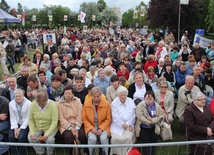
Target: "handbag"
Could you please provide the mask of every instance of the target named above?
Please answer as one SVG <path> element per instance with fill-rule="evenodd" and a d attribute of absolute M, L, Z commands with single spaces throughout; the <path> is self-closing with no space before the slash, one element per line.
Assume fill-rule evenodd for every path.
<path fill-rule="evenodd" d="M 165 141 L 172 140 L 173 138 L 171 127 L 171 123 L 170 125 L 169 122 L 167 118 L 167 117 L 166 115 L 164 119 L 160 124 L 159 122 L 160 130 L 160 136 L 164 142 Z"/>
<path fill-rule="evenodd" d="M 84 155 L 84 148 L 80 148 L 76 147 L 73 149 L 73 154 L 76 155 Z M 74 142 L 75 146 L 77 144 L 81 144 L 78 138 L 75 138 Z"/>
<path fill-rule="evenodd" d="M 141 154 L 137 148 L 136 147 L 132 147 L 130 151 L 129 150 L 128 155 L 141 155 Z"/>

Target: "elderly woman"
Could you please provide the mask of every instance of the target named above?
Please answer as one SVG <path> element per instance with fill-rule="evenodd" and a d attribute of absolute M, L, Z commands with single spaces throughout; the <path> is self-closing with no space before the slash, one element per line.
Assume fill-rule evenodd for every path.
<path fill-rule="evenodd" d="M 97 73 L 96 66 L 90 66 L 89 70 L 90 71 L 86 73 L 86 77 L 90 79 L 92 83 L 93 83 L 95 79 L 98 75 Z"/>
<path fill-rule="evenodd" d="M 10 123 L 9 138 L 9 142 L 27 143 L 27 136 L 29 131 L 28 124 L 28 118 L 29 110 L 31 102 L 27 99 L 24 96 L 24 91 L 21 89 L 16 89 L 14 92 L 14 97 L 16 98 L 9 103 L 10 119 Z M 11 154 L 14 155 L 25 155 L 27 154 L 26 149 L 25 147 L 19 147 L 18 149 L 15 147 L 11 147 Z"/>
<path fill-rule="evenodd" d="M 85 131 L 85 133 L 88 137 L 88 144 L 96 144 L 98 140 L 102 143 L 100 144 L 108 144 L 109 142 L 108 136 L 110 135 L 110 126 L 112 118 L 111 117 L 111 110 L 109 102 L 104 98 L 101 98 L 102 92 L 99 87 L 94 87 L 93 89 L 92 87 L 91 93 L 92 97 L 85 101 L 82 111 L 82 121 L 84 125 Z M 89 155 L 94 155 L 94 149 L 90 147 L 89 150 Z M 104 151 L 106 155 L 108 155 L 108 148 L 104 148 Z"/>
<path fill-rule="evenodd" d="M 111 129 L 110 127 L 111 135 L 111 143 L 114 144 L 133 144 L 134 140 L 134 126 L 136 114 L 135 113 L 135 104 L 133 100 L 131 98 L 127 97 L 128 93 L 128 90 L 124 87 L 120 87 L 118 90 L 118 96 L 111 104 L 112 118 Z M 118 155 L 125 155 L 129 149 L 128 147 L 117 148 L 115 147 L 113 148 L 111 148 L 111 155 L 117 154 Z"/>
<path fill-rule="evenodd" d="M 49 100 L 50 99 L 54 101 L 58 101 L 63 94 L 64 87 L 65 87 L 61 82 L 61 77 L 58 75 L 53 75 L 52 77 L 52 81 L 51 79 L 52 83 L 51 85 L 47 90 Z"/>
<path fill-rule="evenodd" d="M 101 68 L 101 69 L 98 70 L 98 77 L 96 77 L 96 79 L 94 81 L 94 85 L 99 87 L 104 95 L 106 95 L 106 90 L 110 85 L 110 80 L 105 74 L 105 70 Z"/>
<path fill-rule="evenodd" d="M 24 66 L 28 67 L 30 70 L 30 74 L 36 75 L 38 72 L 38 67 L 36 66 L 37 65 L 32 62 L 31 61 L 30 57 L 29 56 L 25 56 L 23 59 L 23 63 L 19 65 L 21 66 L 18 67 L 18 71 L 19 70 Z"/>
<path fill-rule="evenodd" d="M 136 112 L 137 120 L 135 128 L 136 136 L 140 138 L 140 142 L 145 143 L 153 143 L 157 142 L 157 135 L 159 135 L 160 131 L 160 127 L 158 124 L 159 121 L 160 123 L 163 119 L 164 115 L 161 108 L 159 104 L 155 102 L 155 96 L 153 92 L 154 91 L 147 91 L 144 96 L 144 101 L 140 102 L 137 106 L 136 108 Z M 155 155 L 155 147 L 145 147 L 143 148 L 144 152 L 144 155 Z"/>
<path fill-rule="evenodd" d="M 203 140 L 207 140 L 207 138 L 212 137 L 213 137 L 214 127 L 214 119 L 211 112 L 210 107 L 205 104 L 206 98 L 206 97 L 203 93 L 199 91 L 196 91 L 191 93 L 192 99 L 193 97 L 193 102 L 185 109 L 184 116 L 184 122 L 187 128 L 188 140 L 192 141 Z M 212 145 L 202 144 L 199 144 L 195 145 L 190 145 L 190 155 L 211 155 L 213 150 L 211 146 Z"/>
<path fill-rule="evenodd" d="M 76 138 L 78 138 L 80 140 L 81 144 L 86 144 L 86 138 L 82 124 L 81 115 L 82 108 L 82 104 L 79 98 L 75 97 L 73 93 L 74 92 L 72 87 L 70 86 L 69 86 L 64 89 L 64 96 L 58 101 L 59 121 L 59 130 L 61 134 L 62 134 L 66 144 L 74 144 L 75 137 Z M 68 155 L 72 155 L 72 153 L 73 149 L 69 149 L 68 154 Z"/>
<path fill-rule="evenodd" d="M 166 54 L 167 55 L 168 54 L 167 49 L 163 46 L 165 45 L 164 41 L 160 41 L 158 44 L 157 51 L 156 49 L 155 57 L 157 61 L 161 58 L 164 58 Z"/>
<path fill-rule="evenodd" d="M 39 92 L 36 97 L 36 100 L 31 104 L 29 114 L 29 128 L 28 141 L 31 143 L 39 143 L 54 144 L 55 142 L 55 136 L 58 130 L 58 109 L 56 103 L 53 101 L 48 99 L 48 97 L 47 93 L 41 92 Z M 41 155 L 45 153 L 45 147 L 35 146 L 34 149 L 35 150 L 37 154 Z M 53 155 L 53 152 L 54 148 L 48 147 L 47 148 L 47 155 Z"/>
<path fill-rule="evenodd" d="M 47 70 L 50 70 L 50 58 L 48 54 L 44 54 L 43 56 L 43 60 L 40 65 L 41 66 L 46 66 Z"/>
<path fill-rule="evenodd" d="M 142 73 L 138 71 L 134 73 L 134 80 L 135 82 L 130 85 L 128 89 L 129 93 L 128 92 L 128 97 L 132 98 L 135 102 L 137 105 L 140 101 L 144 100 L 144 95 L 147 91 L 152 90 L 152 88 L 149 84 L 145 83 L 144 82 L 144 77 L 143 73 Z"/>
<path fill-rule="evenodd" d="M 173 112 L 174 106 L 174 99 L 173 94 L 172 92 L 168 90 L 168 84 L 166 80 L 162 80 L 161 82 L 160 80 L 159 87 L 160 89 L 156 91 L 155 92 L 155 99 L 157 103 L 161 106 L 163 112 L 167 117 L 169 122 L 171 123 L 173 122 L 173 118 L 174 110 Z"/>

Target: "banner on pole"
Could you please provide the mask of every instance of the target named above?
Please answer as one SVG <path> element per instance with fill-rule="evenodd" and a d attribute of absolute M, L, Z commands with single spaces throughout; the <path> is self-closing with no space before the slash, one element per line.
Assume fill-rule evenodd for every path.
<path fill-rule="evenodd" d="M 138 14 L 137 10 L 134 10 L 134 18 L 138 18 Z"/>
<path fill-rule="evenodd" d="M 197 44 L 198 44 L 201 46 L 199 47 L 206 48 L 210 45 L 208 44 L 210 44 L 214 42 L 214 40 L 208 39 L 199 35 L 200 34 L 195 34 L 193 45 L 194 47 L 196 43 Z"/>
<path fill-rule="evenodd" d="M 189 0 L 180 0 L 180 4 L 184 5 L 188 5 L 189 4 Z"/>
<path fill-rule="evenodd" d="M 33 15 L 32 17 L 32 21 L 34 21 L 35 23 L 36 19 L 36 15 Z"/>
<path fill-rule="evenodd" d="M 51 22 L 53 20 L 52 15 L 49 15 L 49 21 Z"/>
<path fill-rule="evenodd" d="M 46 44 L 47 44 L 47 43 L 50 38 L 55 45 L 56 43 L 56 34 L 54 33 L 45 33 L 47 34 L 43 33 L 43 43 Z"/>
<path fill-rule="evenodd" d="M 141 16 L 145 16 L 145 6 L 141 6 Z"/>
<path fill-rule="evenodd" d="M 86 13 L 85 13 L 81 11 L 80 15 L 80 19 L 81 23 L 85 23 L 85 19 Z"/>
<path fill-rule="evenodd" d="M 96 20 L 96 16 L 94 15 L 92 15 L 92 21 L 95 21 Z"/>
<path fill-rule="evenodd" d="M 78 15 L 78 21 L 80 21 L 80 15 Z"/>

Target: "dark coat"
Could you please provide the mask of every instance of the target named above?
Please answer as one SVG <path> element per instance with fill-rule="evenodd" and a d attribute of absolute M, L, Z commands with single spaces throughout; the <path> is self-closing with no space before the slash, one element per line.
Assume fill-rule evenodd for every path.
<path fill-rule="evenodd" d="M 11 100 L 10 95 L 10 91 L 8 86 L 3 90 L 2 95 L 2 96 L 6 97 L 10 102 Z M 17 88 L 19 88 L 25 91 L 24 87 L 23 89 L 23 87 L 19 85 L 17 85 Z M 26 92 L 25 92 L 25 96 L 26 96 Z"/>
<path fill-rule="evenodd" d="M 136 90 L 135 83 L 133 83 L 129 86 L 128 90 L 129 92 L 128 93 L 128 97 L 132 98 L 133 99 L 134 94 Z M 146 89 L 146 91 L 152 90 L 152 88 L 149 84 L 145 83 L 144 82 Z"/>
<path fill-rule="evenodd" d="M 150 45 L 148 50 L 148 55 L 147 54 L 146 56 L 146 51 L 147 45 L 146 45 L 143 47 L 144 49 L 143 55 L 145 59 L 145 57 L 149 57 L 147 56 L 151 54 L 153 54 L 154 56 L 155 52 L 154 47 L 153 47 Z"/>
<path fill-rule="evenodd" d="M 207 140 L 207 127 L 210 127 L 214 133 L 214 119 L 213 119 L 211 111 L 209 106 L 205 105 L 203 108 L 204 112 L 203 113 L 192 103 L 185 109 L 184 116 L 184 122 L 187 128 L 188 134 L 188 139 L 192 141 L 197 140 Z"/>
<path fill-rule="evenodd" d="M 7 114 L 7 116 L 8 116 L 6 120 L 9 121 L 9 100 L 3 96 L 0 96 L 0 114 Z M 0 122 L 3 122 L 1 119 Z"/>

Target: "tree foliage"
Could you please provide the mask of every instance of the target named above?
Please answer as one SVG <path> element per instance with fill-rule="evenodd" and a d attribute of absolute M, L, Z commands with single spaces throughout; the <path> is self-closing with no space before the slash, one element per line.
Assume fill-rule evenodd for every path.
<path fill-rule="evenodd" d="M 23 7 L 22 9 L 22 5 L 23 4 L 19 3 L 18 4 L 17 10 L 18 14 L 22 15 Z"/>
<path fill-rule="evenodd" d="M 5 0 L 1 0 L 0 4 L 0 8 L 6 12 L 9 13 L 10 7 Z"/>
<path fill-rule="evenodd" d="M 93 2 L 87 2 L 89 3 L 83 2 L 80 6 L 80 11 L 82 11 L 86 13 L 85 21 L 87 24 L 87 25 L 91 26 L 93 25 L 92 16 L 94 15 L 98 16 L 99 11 L 97 7 L 97 4 Z"/>
<path fill-rule="evenodd" d="M 179 0 L 151 0 L 149 4 L 148 11 L 148 19 L 150 22 L 152 27 L 155 28 L 159 27 L 164 28 L 169 27 L 170 30 L 175 30 L 175 32 L 178 28 L 179 5 Z M 181 16 L 181 31 L 184 30 L 195 31 L 196 28 L 200 28 L 204 27 L 204 18 L 203 12 L 204 14 L 206 8 L 206 4 L 203 2 L 208 0 L 189 0 L 189 4 L 187 5 L 181 5 L 180 18 Z"/>
<path fill-rule="evenodd" d="M 118 16 L 112 11 L 113 10 L 109 8 L 105 8 L 98 16 L 99 17 L 97 17 L 99 21 L 101 21 L 103 25 L 109 26 L 111 21 L 113 23 L 117 21 L 118 21 Z"/>
<path fill-rule="evenodd" d="M 210 0 L 208 8 L 208 13 L 206 19 L 206 23 L 208 26 L 208 31 L 210 31 L 214 32 L 214 0 Z"/>
<path fill-rule="evenodd" d="M 102 12 L 107 6 L 105 1 L 103 0 L 98 0 L 97 5 L 97 9 L 98 7 L 99 12 Z"/>

